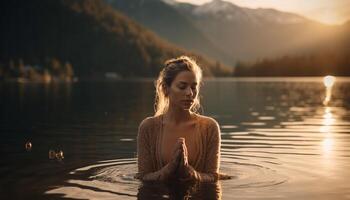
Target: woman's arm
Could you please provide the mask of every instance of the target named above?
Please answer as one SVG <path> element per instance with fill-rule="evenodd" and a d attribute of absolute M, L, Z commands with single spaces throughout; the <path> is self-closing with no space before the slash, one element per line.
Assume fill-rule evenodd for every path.
<path fill-rule="evenodd" d="M 205 163 L 206 164 L 204 172 L 199 172 L 200 179 L 204 182 L 210 182 L 215 181 L 219 179 L 220 158 L 221 139 L 221 135 L 219 125 L 215 120 L 211 120 L 208 129 L 209 138 L 207 142 L 207 154 L 206 158 Z"/>
<path fill-rule="evenodd" d="M 141 122 L 139 128 L 137 140 L 137 144 L 138 166 L 138 173 L 135 178 L 145 181 L 164 181 L 172 177 L 178 165 L 178 161 L 180 156 L 180 149 L 175 147 L 174 151 L 173 158 L 170 162 L 158 171 L 154 171 L 155 167 L 152 165 L 156 162 L 151 158 L 151 150 L 149 132 L 150 127 L 152 124 L 149 118 L 148 118 Z"/>

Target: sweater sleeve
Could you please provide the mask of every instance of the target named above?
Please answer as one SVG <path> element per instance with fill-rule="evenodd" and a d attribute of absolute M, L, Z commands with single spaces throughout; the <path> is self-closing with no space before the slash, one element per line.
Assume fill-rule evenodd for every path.
<path fill-rule="evenodd" d="M 208 126 L 208 138 L 209 136 L 207 143 L 207 154 L 205 162 L 206 165 L 203 172 L 198 172 L 200 177 L 201 182 L 212 182 L 218 180 L 220 177 L 219 171 L 220 163 L 220 156 L 221 138 L 220 129 L 218 123 L 214 120 L 212 118 Z"/>
<path fill-rule="evenodd" d="M 169 177 L 170 171 L 168 164 L 161 169 L 157 171 L 153 165 L 154 163 L 153 157 L 152 159 L 151 143 L 150 130 L 151 132 L 152 123 L 150 118 L 146 118 L 148 119 L 143 120 L 140 125 L 139 127 L 137 139 L 137 152 L 138 168 L 138 172 L 136 176 L 136 178 L 137 178 L 143 181 L 161 181 L 165 180 Z"/>
<path fill-rule="evenodd" d="M 152 172 L 153 169 L 151 157 L 151 152 L 149 140 L 149 133 L 148 129 L 149 129 L 150 120 L 149 119 L 145 119 L 140 123 L 138 131 L 137 142 L 137 152 L 138 170 L 138 174 L 137 176 L 141 178 L 142 177 L 146 174 L 150 172 Z"/>

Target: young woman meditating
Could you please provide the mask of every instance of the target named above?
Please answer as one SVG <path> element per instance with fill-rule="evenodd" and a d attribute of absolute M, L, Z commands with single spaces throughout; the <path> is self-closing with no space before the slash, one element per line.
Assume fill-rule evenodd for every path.
<path fill-rule="evenodd" d="M 138 171 L 137 178 L 146 181 L 165 181 L 169 180 L 190 181 L 210 182 L 218 180 L 220 178 L 230 178 L 219 173 L 220 157 L 220 131 L 218 123 L 212 118 L 197 114 L 200 104 L 198 95 L 202 79 L 202 71 L 195 61 L 188 57 L 183 56 L 178 58 L 166 61 L 164 67 L 160 73 L 156 83 L 156 91 L 155 116 L 146 118 L 142 121 L 139 127 L 137 143 L 138 163 Z"/>

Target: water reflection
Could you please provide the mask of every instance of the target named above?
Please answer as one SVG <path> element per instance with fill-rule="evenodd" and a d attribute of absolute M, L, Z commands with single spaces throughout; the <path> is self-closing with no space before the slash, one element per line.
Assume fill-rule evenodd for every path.
<path fill-rule="evenodd" d="M 333 154 L 335 143 L 333 136 L 332 130 L 332 126 L 336 123 L 336 121 L 332 112 L 332 108 L 330 107 L 325 107 L 324 109 L 324 113 L 322 116 L 322 124 L 320 130 L 324 137 L 321 144 L 323 161 L 322 159 L 322 161 L 325 168 L 325 171 L 324 175 L 325 175 L 329 174 L 336 161 Z"/>
<path fill-rule="evenodd" d="M 328 76 L 324 77 L 324 78 L 323 82 L 326 88 L 326 94 L 325 98 L 323 102 L 324 105 L 328 105 L 329 102 L 331 98 L 332 92 L 332 86 L 334 85 L 335 81 L 335 77 L 331 76 Z"/>
<path fill-rule="evenodd" d="M 299 199 L 302 195 L 307 199 L 317 198 L 332 199 L 345 199 L 350 196 L 348 183 L 350 160 L 350 80 L 344 83 L 339 77 L 328 93 L 328 105 L 323 105 L 326 84 L 320 84 L 320 78 L 307 82 L 288 82 L 263 83 L 226 81 L 206 83 L 203 88 L 203 98 L 204 114 L 215 117 L 221 126 L 222 136 L 222 160 L 220 171 L 234 175 L 234 179 L 222 182 L 217 185 L 205 185 L 193 187 L 182 185 L 172 185 L 161 186 L 143 185 L 132 177 L 137 170 L 136 157 L 136 136 L 138 123 L 146 116 L 151 114 L 154 94 L 152 82 L 78 83 L 69 86 L 48 84 L 46 88 L 39 85 L 6 85 L 0 83 L 0 103 L 1 111 L 0 130 L 3 135 L 4 151 L 0 173 L 5 190 L 10 192 L 1 195 L 2 199 L 38 199 L 32 195 L 43 195 L 42 199 L 132 199 L 149 197 L 163 199 L 277 199 Z M 64 162 L 56 162 L 56 151 L 64 149 Z M 26 141 L 32 142 L 32 150 L 29 154 L 22 148 Z M 53 149 L 51 154 L 47 155 L 49 149 Z M 20 189 L 21 193 L 12 192 Z"/>
<path fill-rule="evenodd" d="M 332 141 L 334 140 L 330 137 L 323 139 L 322 145 L 324 154 L 323 155 L 327 157 L 329 157 L 329 155 L 332 149 L 334 141 Z"/>
<path fill-rule="evenodd" d="M 95 199 L 111 199 L 121 197 L 124 199 L 136 199 L 146 200 L 150 199 L 154 200 L 161 199 L 172 199 L 185 200 L 189 199 L 196 200 L 209 199 L 216 200 L 220 200 L 222 195 L 221 181 L 213 183 L 197 183 L 169 182 L 165 183 L 159 182 L 142 182 L 134 178 L 137 169 L 136 160 L 135 158 L 131 159 L 117 159 L 100 161 L 97 163 L 76 169 L 70 172 L 67 180 L 56 187 L 52 187 L 48 191 L 44 192 L 49 195 L 56 195 L 61 194 L 66 197 L 73 198 L 89 197 Z M 245 184 L 255 184 L 250 182 L 255 179 L 248 179 L 245 177 Z M 242 184 L 242 180 L 238 182 Z M 269 185 L 269 182 L 264 183 Z"/>
<path fill-rule="evenodd" d="M 331 129 L 331 126 L 335 123 L 335 119 L 333 118 L 333 114 L 331 112 L 331 108 L 329 107 L 325 107 L 324 112 L 324 114 L 322 116 L 322 126 L 320 128 L 320 132 L 325 133 L 329 133 Z"/>
<path fill-rule="evenodd" d="M 188 200 L 188 199 L 197 200 L 207 199 L 216 200 L 221 200 L 222 193 L 221 184 L 220 182 L 212 183 L 208 183 L 196 184 L 190 183 L 170 182 L 172 183 L 165 184 L 145 183 L 141 185 L 138 192 L 137 199 L 141 200 L 145 200 L 154 199 L 152 200 L 165 199 Z"/>

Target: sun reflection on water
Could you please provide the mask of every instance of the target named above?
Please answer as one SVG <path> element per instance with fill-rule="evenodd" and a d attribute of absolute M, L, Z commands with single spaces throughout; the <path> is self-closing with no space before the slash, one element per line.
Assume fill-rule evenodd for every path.
<path fill-rule="evenodd" d="M 325 76 L 323 80 L 325 87 L 328 87 L 326 88 L 331 87 L 334 85 L 335 81 L 336 80 L 334 76 L 328 76 L 330 75 L 326 76 Z"/>
<path fill-rule="evenodd" d="M 329 138 L 325 138 L 322 142 L 323 151 L 324 153 L 323 155 L 327 157 L 329 156 L 332 150 L 332 148 L 334 144 L 334 142 L 332 138 L 330 136 Z"/>
<path fill-rule="evenodd" d="M 332 86 L 334 85 L 335 81 L 336 80 L 334 76 L 325 76 L 323 80 L 324 85 L 326 88 L 326 94 L 325 98 L 323 102 L 323 103 L 326 107 L 331 99 L 332 91 Z"/>
<path fill-rule="evenodd" d="M 330 125 L 334 124 L 335 119 L 333 118 L 333 114 L 331 112 L 330 107 L 326 107 L 325 110 L 325 112 L 323 116 L 323 120 L 322 124 L 326 126 L 330 126 Z"/>
<path fill-rule="evenodd" d="M 333 115 L 331 107 L 325 107 L 322 121 L 322 125 L 320 129 L 320 131 L 324 136 L 324 137 L 321 143 L 322 155 L 324 159 L 323 158 L 323 163 L 327 170 L 330 170 L 334 164 L 334 158 L 333 160 L 334 155 L 333 155 L 335 143 L 332 132 L 332 125 L 334 125 L 335 121 L 334 115 Z"/>

